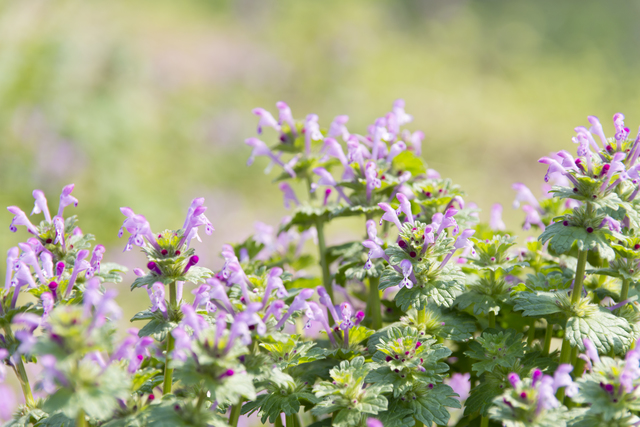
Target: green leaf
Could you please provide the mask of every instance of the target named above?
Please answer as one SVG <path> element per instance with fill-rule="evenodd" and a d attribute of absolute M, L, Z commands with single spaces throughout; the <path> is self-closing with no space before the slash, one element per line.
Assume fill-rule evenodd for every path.
<path fill-rule="evenodd" d="M 539 236 L 539 240 L 543 243 L 550 241 L 550 246 L 555 252 L 560 254 L 568 252 L 575 242 L 579 250 L 589 250 L 596 249 L 602 258 L 612 261 L 615 257 L 615 253 L 610 246 L 610 242 L 608 237 L 613 235 L 607 228 L 594 229 L 593 233 L 588 233 L 586 229 L 582 227 L 566 226 L 560 221 L 547 226 L 543 233 Z"/>
<path fill-rule="evenodd" d="M 446 407 L 455 408 L 461 408 L 460 402 L 453 396 L 458 396 L 449 385 L 437 384 L 431 389 L 425 388 L 417 392 L 415 400 L 411 399 L 408 406 L 414 413 L 414 417 L 426 425 L 431 425 L 434 423 L 440 425 L 447 425 L 449 421 L 450 415 Z"/>
<path fill-rule="evenodd" d="M 560 307 L 557 292 L 528 292 L 518 292 L 514 298 L 515 303 L 514 307 L 514 311 L 522 311 L 522 316 L 527 316 L 540 317 L 562 312 L 562 308 Z"/>
<path fill-rule="evenodd" d="M 177 322 L 161 319 L 156 317 L 147 323 L 138 333 L 138 337 L 150 336 L 152 335 L 159 338 L 168 332 L 172 331 L 174 329 L 178 326 Z"/>
<path fill-rule="evenodd" d="M 607 354 L 612 350 L 617 354 L 624 354 L 630 347 L 634 339 L 633 333 L 633 329 L 626 319 L 614 315 L 607 309 L 600 307 L 596 312 L 590 313 L 585 317 L 571 317 L 567 322 L 565 333 L 572 347 L 578 346 L 580 351 L 584 351 L 583 338 L 589 338 L 601 354 Z"/>
<path fill-rule="evenodd" d="M 487 329 L 483 334 L 474 341 L 469 342 L 469 350 L 464 354 L 479 361 L 474 363 L 472 369 L 480 375 L 485 372 L 492 372 L 498 365 L 507 368 L 513 366 L 516 360 L 521 358 L 525 355 L 524 351 L 525 345 L 522 339 L 523 335 L 512 329 L 498 332 L 493 329 Z"/>
<path fill-rule="evenodd" d="M 504 387 L 500 388 L 500 382 L 496 381 L 486 381 L 487 375 L 481 377 L 477 386 L 470 390 L 470 394 L 465 403 L 464 415 L 467 416 L 477 413 L 482 415 L 486 414 L 493 403 L 494 398 L 502 394 Z"/>
<path fill-rule="evenodd" d="M 402 171 L 407 171 L 411 173 L 413 177 L 426 173 L 427 169 L 424 160 L 420 157 L 416 156 L 412 151 L 405 150 L 392 159 L 392 166 L 395 170 Z"/>

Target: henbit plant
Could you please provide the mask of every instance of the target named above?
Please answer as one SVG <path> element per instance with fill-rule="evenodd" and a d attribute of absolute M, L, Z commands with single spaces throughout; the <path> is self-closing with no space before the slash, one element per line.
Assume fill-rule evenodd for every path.
<path fill-rule="evenodd" d="M 295 209 L 277 228 L 257 222 L 255 234 L 239 245 L 222 245 L 223 267 L 217 273 L 201 266 L 190 241 L 213 232 L 202 197 L 193 200 L 181 229 L 154 232 L 145 217 L 126 207 L 120 235 L 130 233 L 125 252 L 137 245 L 149 258 L 145 269 L 136 268 L 131 289 L 146 289 L 151 305 L 130 319 L 145 325 L 122 334 L 115 327 L 121 312 L 105 282 L 119 283 L 124 267 L 102 261 L 105 249 L 76 226 L 76 216 L 63 218 L 64 208 L 76 202 L 71 184 L 63 189 L 57 214 L 51 217 L 44 194 L 36 189 L 33 214 L 44 214 L 44 220 L 34 225 L 23 211 L 12 205 L 12 232 L 24 225 L 32 237 L 8 251 L 5 287 L 0 292 L 2 380 L 9 366 L 17 375 L 25 400 L 7 426 L 237 426 L 241 417 L 253 413 L 276 426 L 419 426 L 423 425 L 592 426 L 630 426 L 639 423 L 640 352 L 633 347 L 640 332 L 637 283 L 640 276 L 640 213 L 638 209 L 640 136 L 632 141 L 621 114 L 614 115 L 615 137 L 607 139 L 597 118 L 589 117 L 591 128 L 577 127 L 578 158 L 563 150 L 539 161 L 547 165 L 545 195 L 539 200 L 524 184 L 514 184 L 517 206 L 526 213 L 523 229 L 541 229 L 538 240 L 528 238 L 523 249 L 505 230 L 500 205 L 493 205 L 489 224 L 480 223 L 476 206 L 465 202 L 461 188 L 427 167 L 420 156 L 423 134 L 401 128 L 412 120 L 399 99 L 391 112 L 376 120 L 363 135 L 349 133 L 346 116 L 337 116 L 328 129 L 321 129 L 316 114 L 297 122 L 286 103 L 278 102 L 279 120 L 263 109 L 253 110 L 259 118 L 258 133 L 272 128 L 278 141 L 272 146 L 255 137 L 245 141 L 253 150 L 249 162 L 262 155 L 284 170 L 276 177 L 287 207 Z M 325 229 L 341 217 L 362 217 L 361 239 L 328 247 Z M 34 385 L 27 377 L 25 363 L 37 363 L 43 371 Z M 290 182 L 303 182 L 307 197 L 299 198 Z M 1 402 L 11 402 L 11 389 L 0 386 Z M 318 243 L 315 256 L 304 251 L 310 238 Z M 561 342 L 560 351 L 552 351 L 553 342 Z M 340 168 L 339 180 L 329 171 Z M 319 276 L 308 273 L 317 264 Z"/>

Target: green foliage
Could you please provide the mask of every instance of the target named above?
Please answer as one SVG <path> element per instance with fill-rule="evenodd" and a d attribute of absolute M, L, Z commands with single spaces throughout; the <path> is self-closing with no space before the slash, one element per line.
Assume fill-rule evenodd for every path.
<path fill-rule="evenodd" d="M 485 372 L 492 372 L 497 366 L 506 367 L 504 368 L 513 366 L 516 360 L 524 357 L 525 346 L 522 340 L 523 335 L 510 328 L 509 330 L 499 332 L 491 330 L 485 330 L 482 335 L 475 340 L 469 342 L 469 350 L 465 354 L 478 361 L 473 364 L 473 369 L 479 375 Z"/>
<path fill-rule="evenodd" d="M 358 427 L 366 417 L 373 416 L 387 409 L 388 402 L 384 394 L 392 391 L 391 384 L 364 386 L 366 377 L 371 367 L 365 363 L 365 359 L 361 356 L 354 358 L 351 362 L 345 361 L 341 362 L 339 367 L 332 369 L 330 373 L 333 382 L 323 381 L 314 386 L 313 390 L 317 398 L 321 400 L 311 412 L 316 415 L 321 415 L 335 413 L 332 425 L 340 427 Z"/>

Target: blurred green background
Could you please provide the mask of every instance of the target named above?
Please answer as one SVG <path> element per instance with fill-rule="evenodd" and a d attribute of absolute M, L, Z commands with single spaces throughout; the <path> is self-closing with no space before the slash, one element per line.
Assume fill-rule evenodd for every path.
<path fill-rule="evenodd" d="M 314 111 L 325 128 L 338 113 L 350 115 L 349 130 L 358 133 L 389 110 L 394 99 L 403 97 L 414 122 L 408 127 L 425 131 L 423 155 L 430 166 L 463 186 L 468 196 L 487 211 L 492 203 L 503 202 L 508 225 L 518 230 L 522 215 L 510 209 L 513 181 L 524 181 L 538 194 L 545 168 L 536 161 L 552 150 L 573 150 L 573 127 L 587 124 L 586 115 L 598 115 L 611 136 L 613 113 L 624 112 L 632 135 L 640 121 L 639 1 L 588 1 L 349 0 L 180 0 L 22 0 L 0 2 L 0 206 L 17 205 L 29 213 L 33 205 L 32 188 L 44 189 L 54 210 L 61 187 L 74 181 L 80 206 L 66 211 L 80 215 L 80 226 L 108 247 L 105 259 L 142 267 L 143 258 L 138 253 L 120 254 L 125 243 L 116 237 L 123 218 L 118 208 L 125 205 L 146 216 L 155 230 L 181 227 L 190 199 L 204 195 L 209 216 L 217 231 L 200 246 L 209 266 L 220 266 L 217 254 L 222 243 L 246 238 L 257 219 L 275 225 L 284 213 L 280 191 L 263 175 L 264 161 L 245 167 L 250 151 L 243 139 L 254 135 L 257 119 L 250 111 L 259 106 L 275 111 L 276 101 L 287 101 L 298 119 Z M 9 232 L 10 213 L 0 214 L 2 251 L 27 238 L 23 227 L 16 235 Z M 130 299 L 127 282 L 121 289 L 121 300 Z"/>

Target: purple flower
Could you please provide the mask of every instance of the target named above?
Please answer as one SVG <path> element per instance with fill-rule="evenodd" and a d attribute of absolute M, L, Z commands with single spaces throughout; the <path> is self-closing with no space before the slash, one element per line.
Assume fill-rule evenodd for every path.
<path fill-rule="evenodd" d="M 207 208 L 203 206 L 204 202 L 204 198 L 195 198 L 192 202 L 188 211 L 186 219 L 183 226 L 184 232 L 183 237 L 178 246 L 185 244 L 186 243 L 189 248 L 190 241 L 195 238 L 199 241 L 201 240 L 198 234 L 198 227 L 205 225 L 205 231 L 207 235 L 211 235 L 213 231 L 215 231 L 211 223 L 204 214 Z"/>
<path fill-rule="evenodd" d="M 304 123 L 305 141 L 305 146 L 306 154 L 309 155 L 311 151 L 311 142 L 322 139 L 324 137 L 320 131 L 318 121 L 318 116 L 314 114 L 309 114 L 306 118 Z"/>
<path fill-rule="evenodd" d="M 494 231 L 505 231 L 506 227 L 502 219 L 502 213 L 503 209 L 501 204 L 497 203 L 492 206 L 490 220 L 490 228 Z"/>
<path fill-rule="evenodd" d="M 370 201 L 373 189 L 381 187 L 381 181 L 378 177 L 377 166 L 375 162 L 371 161 L 366 164 L 365 169 L 366 188 L 367 194 L 367 200 Z"/>
<path fill-rule="evenodd" d="M 104 294 L 100 294 L 99 289 L 101 285 L 99 279 L 95 278 L 90 278 L 86 284 L 86 289 L 83 295 L 84 315 L 87 317 L 91 316 L 92 320 L 90 328 L 102 326 L 105 322 L 107 317 L 113 320 L 117 320 L 123 312 L 114 300 L 117 294 L 116 289 L 108 289 Z M 92 307 L 94 309 L 92 314 L 91 312 Z"/>
<path fill-rule="evenodd" d="M 196 255 L 194 255 L 189 258 L 188 262 L 183 271 L 183 275 L 187 273 L 191 267 L 195 266 L 199 261 L 199 257 Z"/>
<path fill-rule="evenodd" d="M 394 143 L 390 148 L 389 152 L 386 158 L 386 163 L 391 163 L 392 161 L 397 155 L 406 150 L 407 147 L 405 143 L 401 141 Z"/>
<path fill-rule="evenodd" d="M 414 224 L 414 220 L 412 212 L 412 208 L 411 203 L 407 196 L 401 193 L 397 193 L 396 197 L 400 203 L 399 211 L 400 211 L 406 215 L 407 221 L 411 223 L 412 224 Z"/>
<path fill-rule="evenodd" d="M 42 319 L 46 319 L 53 308 L 54 306 L 54 297 L 52 293 L 46 292 L 41 295 L 41 299 L 43 308 L 43 314 Z"/>
<path fill-rule="evenodd" d="M 399 127 L 412 121 L 413 121 L 413 116 L 406 113 L 404 107 L 405 109 L 405 101 L 402 99 L 398 99 L 394 101 L 392 111 L 396 117 Z"/>
<path fill-rule="evenodd" d="M 511 373 L 508 375 L 508 379 L 512 387 L 512 388 L 517 389 L 521 381 L 519 376 L 515 373 Z"/>
<path fill-rule="evenodd" d="M 17 226 L 22 226 L 20 225 L 26 226 L 29 232 L 35 235 L 39 235 L 38 230 L 29 220 L 26 215 L 22 210 L 15 206 L 10 206 L 6 209 L 14 215 L 15 215 L 11 222 L 10 229 L 13 233 L 17 231 Z"/>
<path fill-rule="evenodd" d="M 539 203 L 529 188 L 525 185 L 521 183 L 513 183 L 512 188 L 517 191 L 516 197 L 513 203 L 513 208 L 516 209 L 520 206 L 521 203 L 525 203 L 530 205 L 537 209 L 540 207 Z"/>
<path fill-rule="evenodd" d="M 372 259 L 380 258 L 384 258 L 388 263 L 389 257 L 385 252 L 375 241 L 371 240 L 367 240 L 362 243 L 365 247 L 369 249 L 368 257 L 367 261 L 364 267 L 366 271 L 373 267 L 371 260 Z"/>
<path fill-rule="evenodd" d="M 317 185 L 324 185 L 334 187 L 338 193 L 340 197 L 344 199 L 347 204 L 351 203 L 350 199 L 346 196 L 341 188 L 337 186 L 337 183 L 333 177 L 326 169 L 321 167 L 313 168 L 313 172 L 321 178 L 317 181 Z"/>
<path fill-rule="evenodd" d="M 385 220 L 391 222 L 395 224 L 399 231 L 402 231 L 402 225 L 399 220 L 396 212 L 389 204 L 385 203 L 379 203 L 378 206 L 385 212 L 381 218 L 379 225 L 382 225 L 382 221 Z"/>
<path fill-rule="evenodd" d="M 100 271 L 100 264 L 104 254 L 106 250 L 103 245 L 96 245 L 93 251 L 90 263 L 90 268 L 88 268 L 86 273 L 86 277 L 89 278 L 94 277 L 95 273 Z"/>
<path fill-rule="evenodd" d="M 295 121 L 294 121 L 290 107 L 283 101 L 280 101 L 275 104 L 279 111 L 279 118 L 278 122 L 280 126 L 284 123 L 288 124 L 293 135 L 297 134 Z"/>
<path fill-rule="evenodd" d="M 284 200 L 284 205 L 287 210 L 293 206 L 299 206 L 300 203 L 295 194 L 295 193 L 289 184 L 285 182 L 279 183 L 279 189 L 283 192 Z"/>
<path fill-rule="evenodd" d="M 60 202 L 58 212 L 56 216 L 63 217 L 63 212 L 66 206 L 73 204 L 76 208 L 78 205 L 78 201 L 75 197 L 71 196 L 71 192 L 72 192 L 74 188 L 74 184 L 69 184 L 63 188 L 60 198 Z"/>
<path fill-rule="evenodd" d="M 65 298 L 69 298 L 78 276 L 80 272 L 85 271 L 92 266 L 84 259 L 89 255 L 89 250 L 82 250 L 78 251 L 70 279 L 69 280 L 65 294 Z"/>
<path fill-rule="evenodd" d="M 181 310 L 184 316 L 181 323 L 183 325 L 189 326 L 194 332 L 194 336 L 197 338 L 203 330 L 207 328 L 208 325 L 204 318 L 196 313 L 193 307 L 187 304 L 183 304 L 181 307 Z"/>
<path fill-rule="evenodd" d="M 41 190 L 34 190 L 32 194 L 35 200 L 34 208 L 31 215 L 35 214 L 44 213 L 45 218 L 47 222 L 51 223 L 52 219 L 48 207 L 47 200 L 44 194 Z"/>
<path fill-rule="evenodd" d="M 471 384 L 470 383 L 470 374 L 468 373 L 463 374 L 459 373 L 455 373 L 448 379 L 444 382 L 451 387 L 455 393 L 456 393 L 460 396 L 456 398 L 463 403 L 468 397 L 470 393 Z"/>
<path fill-rule="evenodd" d="M 218 279 L 214 278 L 210 278 L 206 281 L 211 287 L 209 294 L 209 298 L 221 301 L 225 310 L 230 314 L 234 315 L 234 310 L 229 299 L 224 286 Z"/>
<path fill-rule="evenodd" d="M 280 277 L 283 272 L 282 268 L 278 267 L 273 267 L 269 272 L 266 282 L 265 293 L 263 299 L 263 308 L 271 295 L 271 293 L 275 288 L 276 292 L 276 296 L 279 298 L 284 298 L 288 296 L 288 292 L 284 286 L 282 279 Z"/>
<path fill-rule="evenodd" d="M 350 118 L 346 115 L 340 115 L 336 116 L 330 125 L 328 133 L 328 137 L 337 138 L 335 137 L 341 136 L 344 141 L 348 140 L 350 135 L 346 127 L 346 124 Z"/>
<path fill-rule="evenodd" d="M 403 278 L 398 285 L 401 289 L 406 286 L 410 290 L 414 284 L 411 278 L 413 274 L 413 266 L 411 261 L 405 259 L 400 262 L 400 266 L 402 270 Z"/>
<path fill-rule="evenodd" d="M 473 248 L 473 243 L 469 239 L 476 231 L 472 229 L 465 229 L 455 241 L 453 250 L 446 256 L 440 265 L 438 269 L 442 269 L 451 258 L 456 250 L 467 247 Z"/>
<path fill-rule="evenodd" d="M 271 303 L 267 309 L 263 318 L 263 322 L 266 322 L 268 320 L 269 316 L 273 315 L 276 320 L 281 320 L 282 316 L 282 311 L 285 306 L 284 302 L 280 300 L 276 300 Z"/>
<path fill-rule="evenodd" d="M 288 312 L 281 319 L 276 326 L 276 328 L 281 328 L 293 313 L 293 312 L 303 310 L 309 311 L 310 309 L 306 301 L 314 295 L 314 289 L 305 288 L 300 291 L 295 297 L 289 308 Z"/>
<path fill-rule="evenodd" d="M 541 219 L 539 214 L 534 207 L 527 205 L 523 205 L 522 209 L 526 214 L 525 221 L 523 227 L 522 227 L 525 231 L 530 229 L 532 225 L 538 225 L 543 231 L 545 228 L 545 226 Z"/>
<path fill-rule="evenodd" d="M 561 387 L 565 387 L 565 394 L 569 397 L 574 396 L 578 391 L 578 387 L 576 383 L 574 383 L 569 373 L 573 370 L 573 366 L 569 364 L 560 364 L 554 374 L 554 391 Z"/>
<path fill-rule="evenodd" d="M 14 412 L 18 405 L 18 403 L 13 389 L 10 385 L 4 384 L 0 384 L 0 417 L 2 420 L 9 421 L 12 417 Z"/>
<path fill-rule="evenodd" d="M 538 383 L 538 411 L 543 409 L 547 410 L 555 408 L 559 406 L 560 402 L 556 399 L 555 394 L 557 390 L 554 386 L 554 379 L 548 375 L 544 375 Z"/>
<path fill-rule="evenodd" d="M 326 289 L 322 286 L 317 286 L 316 291 L 319 297 L 319 302 L 327 308 L 332 316 L 335 323 L 338 323 L 340 319 L 335 308 L 331 299 Z"/>
<path fill-rule="evenodd" d="M 615 187 L 618 183 L 622 181 L 623 177 L 625 177 L 625 166 L 623 162 L 622 162 L 626 156 L 626 153 L 616 152 L 613 156 L 608 169 L 604 180 L 601 186 L 600 191 L 604 191 L 608 189 L 607 187 L 611 179 L 615 173 L 620 172 L 620 177 L 611 187 Z"/>
<path fill-rule="evenodd" d="M 152 306 L 151 305 L 151 311 L 154 312 L 160 310 L 164 317 L 167 318 L 167 308 L 165 298 L 165 290 L 164 285 L 160 282 L 155 282 L 150 290 L 148 287 L 147 290 Z"/>
<path fill-rule="evenodd" d="M 277 164 L 283 168 L 291 177 L 295 178 L 296 175 L 291 166 L 282 162 L 279 157 L 272 152 L 264 142 L 257 138 L 247 138 L 244 143 L 254 148 L 251 155 L 247 161 L 247 165 L 251 165 L 253 162 L 256 156 L 266 156 L 270 158 L 273 163 Z"/>
<path fill-rule="evenodd" d="M 591 124 L 592 125 L 590 129 L 588 130 L 592 133 L 595 134 L 601 139 L 603 146 L 606 150 L 608 143 L 606 136 L 604 134 L 602 126 L 600 122 L 599 121 L 598 117 L 594 116 L 588 116 L 588 120 Z"/>
<path fill-rule="evenodd" d="M 382 156 L 386 155 L 386 144 L 382 141 L 388 141 L 392 139 L 392 135 L 391 135 L 386 127 L 387 121 L 383 118 L 378 118 L 372 127 L 373 140 L 371 157 L 373 160 L 377 160 Z"/>
<path fill-rule="evenodd" d="M 324 312 L 317 303 L 313 302 L 308 302 L 311 314 L 312 314 L 311 319 L 320 322 L 322 326 L 325 330 L 327 334 L 329 339 L 334 346 L 336 345 L 335 339 L 332 333 L 332 330 L 329 324 L 326 316 Z"/>
<path fill-rule="evenodd" d="M 127 217 L 119 231 L 118 236 L 120 239 L 123 234 L 123 230 L 126 229 L 131 235 L 125 248 L 124 251 L 130 251 L 133 245 L 140 246 L 140 247 L 144 245 L 144 238 L 159 251 L 160 249 L 156 241 L 155 235 L 151 230 L 149 223 L 144 216 L 135 214 L 133 210 L 127 207 L 121 207 L 120 209 L 123 214 Z"/>
<path fill-rule="evenodd" d="M 57 244 L 61 243 L 63 247 L 66 247 L 64 222 L 63 217 L 57 216 L 53 218 L 53 223 L 56 234 L 55 241 L 52 243 Z"/>
<path fill-rule="evenodd" d="M 192 294 L 194 294 L 194 301 L 192 307 L 196 310 L 201 304 L 209 302 L 210 297 L 209 292 L 211 286 L 206 284 L 201 284 L 198 288 L 192 291 Z"/>
<path fill-rule="evenodd" d="M 640 351 L 637 349 L 633 349 L 628 352 L 625 359 L 625 366 L 623 371 L 620 376 L 620 382 L 626 393 L 632 392 L 635 388 L 633 384 L 634 380 L 640 379 Z"/>
<path fill-rule="evenodd" d="M 172 330 L 171 334 L 175 338 L 173 354 L 173 358 L 182 362 L 186 361 L 191 351 L 191 339 L 182 326 L 178 326 Z"/>
<path fill-rule="evenodd" d="M 262 108 L 256 108 L 253 110 L 253 114 L 258 116 L 259 120 L 257 128 L 257 133 L 261 134 L 263 130 L 263 127 L 270 127 L 274 129 L 279 132 L 281 131 L 281 127 L 275 119 L 269 112 Z"/>
<path fill-rule="evenodd" d="M 19 247 L 13 247 L 8 250 L 7 254 L 6 269 L 5 286 L 5 290 L 8 290 L 12 285 L 12 280 L 13 272 L 17 266 L 16 262 L 17 262 L 19 254 Z"/>
<path fill-rule="evenodd" d="M 368 427 L 384 427 L 384 426 L 381 421 L 378 420 L 374 418 L 368 418 L 366 422 L 367 426 Z"/>
<path fill-rule="evenodd" d="M 371 220 L 367 220 L 366 225 L 367 234 L 370 240 L 377 244 L 378 245 L 382 245 L 383 241 L 379 238 L 377 236 L 377 231 L 376 224 L 374 220 L 370 219 Z"/>
<path fill-rule="evenodd" d="M 258 302 L 248 304 L 245 311 L 237 314 L 233 322 L 237 322 L 239 321 L 244 323 L 248 326 L 250 330 L 256 330 L 258 335 L 264 335 L 266 332 L 266 325 L 258 314 L 257 315 L 258 311 L 262 309 L 262 304 Z"/>
<path fill-rule="evenodd" d="M 355 135 L 351 135 L 347 142 L 348 155 L 349 163 L 354 163 L 358 164 L 360 169 L 360 173 L 364 173 L 364 160 L 370 157 L 370 153 L 366 147 L 359 143 L 358 139 Z"/>
<path fill-rule="evenodd" d="M 44 251 L 40 253 L 40 259 L 42 264 L 42 268 L 47 278 L 51 278 L 54 276 L 53 269 L 53 261 L 51 253 Z"/>
<path fill-rule="evenodd" d="M 608 226 L 608 229 L 619 233 L 621 232 L 621 226 L 620 222 L 614 219 L 609 216 L 605 216 L 603 220 L 600 225 L 600 228 L 604 227 L 605 225 Z"/>
<path fill-rule="evenodd" d="M 345 169 L 343 175 L 342 180 L 347 181 L 351 181 L 354 177 L 355 173 L 350 165 L 344 152 L 341 145 L 333 138 L 329 137 L 324 140 L 324 144 L 323 151 L 326 155 L 330 157 L 334 157 L 338 159 Z"/>

